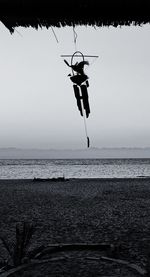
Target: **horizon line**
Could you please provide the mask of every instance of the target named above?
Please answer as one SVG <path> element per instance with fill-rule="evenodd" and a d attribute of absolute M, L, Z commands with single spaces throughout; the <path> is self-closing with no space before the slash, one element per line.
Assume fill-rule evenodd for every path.
<path fill-rule="evenodd" d="M 130 147 L 126 146 L 123 146 L 119 147 L 90 147 L 89 149 L 85 148 L 30 148 L 14 147 L 0 147 L 0 150 L 30 150 L 47 151 L 83 151 L 88 150 L 86 151 L 95 150 L 127 150 L 125 149 L 132 150 L 143 150 L 150 149 L 150 146 L 136 147 L 132 146 Z"/>

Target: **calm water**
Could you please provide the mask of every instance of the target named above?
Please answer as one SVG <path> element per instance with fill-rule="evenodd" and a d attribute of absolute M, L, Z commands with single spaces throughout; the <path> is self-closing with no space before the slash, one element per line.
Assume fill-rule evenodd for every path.
<path fill-rule="evenodd" d="M 8 160 L 0 160 L 0 179 L 28 179 L 36 177 L 42 178 L 46 178 L 59 177 L 65 176 L 65 178 L 108 178 L 106 177 L 116 178 L 146 176 L 144 177 L 150 176 L 150 159 L 71 159 L 60 159 L 46 160 L 44 159 L 40 160 L 36 159 L 32 160 L 20 160 L 16 159 Z"/>

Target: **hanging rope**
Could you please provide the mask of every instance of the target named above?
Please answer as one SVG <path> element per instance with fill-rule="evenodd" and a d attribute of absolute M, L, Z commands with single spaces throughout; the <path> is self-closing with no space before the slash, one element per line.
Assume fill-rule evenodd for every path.
<path fill-rule="evenodd" d="M 51 25 L 51 29 L 54 35 L 57 42 L 58 43 L 59 43 L 58 39 L 54 30 L 52 26 Z"/>
<path fill-rule="evenodd" d="M 75 27 L 73 25 L 73 31 L 74 39 L 75 51 L 77 51 L 77 36 L 78 36 L 75 30 Z"/>
<path fill-rule="evenodd" d="M 84 124 L 85 128 L 85 132 L 87 140 L 87 148 L 89 148 L 90 144 L 89 136 L 88 135 L 87 126 L 86 122 L 85 113 L 83 110 L 83 109 L 82 107 L 83 114 Z"/>
<path fill-rule="evenodd" d="M 86 121 L 85 112 L 83 107 L 83 103 L 81 99 L 81 105 L 83 117 L 84 123 L 85 133 L 87 141 L 87 148 L 89 148 L 90 144 L 90 142 L 88 134 Z M 80 94 L 80 96 L 81 96 L 81 95 Z"/>

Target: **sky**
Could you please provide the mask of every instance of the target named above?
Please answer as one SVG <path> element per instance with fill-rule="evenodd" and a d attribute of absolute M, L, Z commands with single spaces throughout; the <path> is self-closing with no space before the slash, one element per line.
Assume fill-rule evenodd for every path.
<path fill-rule="evenodd" d="M 77 41 L 74 45 L 73 27 L 54 28 L 55 33 L 59 42 L 57 42 L 51 28 L 48 29 L 44 28 L 36 30 L 30 27 L 26 28 L 18 27 L 12 35 L 1 22 L 0 25 L 0 148 L 4 147 L 64 149 L 68 148 L 75 149 L 86 148 L 86 139 L 83 119 L 80 114 L 77 108 L 72 86 L 68 74 L 71 73 L 70 68 L 66 66 L 61 55 L 66 54 L 72 54 L 77 50 L 86 55 L 98 55 L 99 59 L 89 58 L 90 65 L 85 67 L 85 71 L 89 78 L 90 87 L 88 88 L 91 113 L 89 117 L 86 121 L 91 144 L 91 147 L 150 147 L 150 71 L 150 25 L 148 24 L 141 26 L 103 27 L 77 26 L 75 30 L 77 34 Z M 67 62 L 71 63 L 69 57 Z"/>

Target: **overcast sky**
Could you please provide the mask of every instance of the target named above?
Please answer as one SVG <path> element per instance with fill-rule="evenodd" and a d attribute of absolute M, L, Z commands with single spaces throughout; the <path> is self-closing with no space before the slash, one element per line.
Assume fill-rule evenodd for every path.
<path fill-rule="evenodd" d="M 54 28 L 59 42 L 58 44 L 51 29 L 39 29 L 38 31 L 32 28 L 17 28 L 12 36 L 2 23 L 0 25 L 0 147 L 46 148 L 86 148 L 86 141 L 83 120 L 77 108 L 71 81 L 67 76 L 71 71 L 65 64 L 60 56 L 62 54 L 73 54 L 75 50 L 73 38 L 73 30 L 71 27 L 59 28 Z M 89 59 L 91 65 L 87 68 L 86 72 L 89 77 L 89 97 L 91 113 L 87 121 L 88 132 L 92 147 L 143 147 L 150 146 L 150 25 L 148 24 L 141 27 L 135 26 L 117 28 L 111 27 L 104 27 L 98 28 L 81 26 L 76 28 L 77 38 L 77 49 L 85 54 L 94 55 L 99 55 L 98 59 Z"/>

